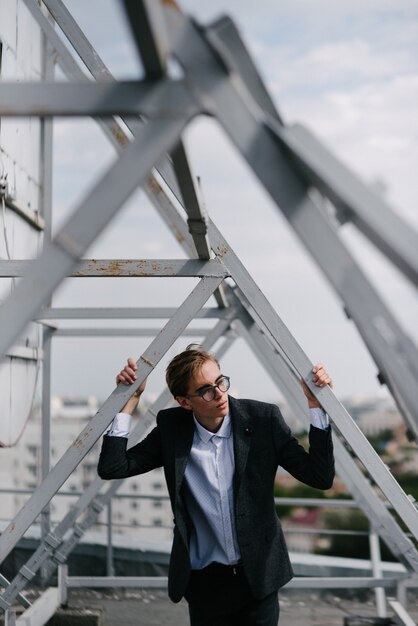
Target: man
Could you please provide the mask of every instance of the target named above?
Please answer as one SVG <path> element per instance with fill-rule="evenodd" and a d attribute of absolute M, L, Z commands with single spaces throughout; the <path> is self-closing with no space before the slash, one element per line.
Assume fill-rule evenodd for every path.
<path fill-rule="evenodd" d="M 302 385 L 309 407 L 311 421 L 309 452 L 305 451 L 292 435 L 277 406 L 252 400 L 237 400 L 227 394 L 230 384 L 229 378 L 223 374 L 215 357 L 198 346 L 192 344 L 169 363 L 166 373 L 167 386 L 180 406 L 158 412 L 156 428 L 141 442 L 127 451 L 127 439 L 131 417 L 145 388 L 144 382 L 116 417 L 105 435 L 97 472 L 104 479 L 121 478 L 141 474 L 163 465 L 174 516 L 174 536 L 169 568 L 169 596 L 176 603 L 184 596 L 188 601 L 191 626 L 277 626 L 279 614 L 278 589 L 292 578 L 292 571 L 282 531 L 274 506 L 274 483 L 279 464 L 302 482 L 320 489 L 329 489 L 335 477 L 331 434 L 327 416 L 303 380 Z M 116 379 L 117 383 L 132 384 L 136 378 L 136 362 L 131 358 Z M 313 381 L 318 387 L 333 384 L 322 364 L 313 367 Z"/>

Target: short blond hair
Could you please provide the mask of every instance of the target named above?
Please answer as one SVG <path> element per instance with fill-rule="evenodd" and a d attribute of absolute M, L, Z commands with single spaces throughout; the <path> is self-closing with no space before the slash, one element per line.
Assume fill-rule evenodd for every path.
<path fill-rule="evenodd" d="M 167 367 L 166 372 L 166 382 L 169 389 L 174 397 L 181 396 L 187 396 L 189 389 L 189 383 L 191 379 L 201 368 L 205 362 L 212 361 L 219 366 L 219 362 L 214 355 L 207 351 L 200 344 L 190 344 L 185 350 L 173 358 Z"/>

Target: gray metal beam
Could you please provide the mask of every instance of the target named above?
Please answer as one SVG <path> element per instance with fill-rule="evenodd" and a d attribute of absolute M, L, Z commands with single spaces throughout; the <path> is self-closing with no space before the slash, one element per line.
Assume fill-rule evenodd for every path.
<path fill-rule="evenodd" d="M 95 416 L 91 419 L 75 441 L 56 464 L 43 482 L 35 491 L 6 529 L 0 538 L 0 564 L 6 558 L 16 544 L 56 492 L 93 446 L 113 419 L 115 414 L 119 411 L 147 377 L 174 342 L 194 317 L 196 313 L 203 305 L 219 285 L 222 279 L 216 278 L 202 278 L 194 289 L 160 333 L 151 343 L 147 349 L 138 360 L 137 381 L 128 388 L 121 384 L 115 389 Z"/>
<path fill-rule="evenodd" d="M 402 273 L 418 287 L 418 233 L 397 214 L 365 184 L 324 147 L 309 130 L 298 124 L 288 127 L 275 125 L 274 130 L 285 148 L 289 151 L 303 173 L 338 209 L 337 218 L 344 220 L 349 220 L 399 268 Z"/>
<path fill-rule="evenodd" d="M 53 161 L 53 119 L 41 118 L 40 123 L 40 156 L 39 177 L 40 181 L 38 201 L 38 210 L 45 222 L 43 244 L 51 241 L 52 235 L 53 204 L 52 197 Z M 44 356 L 42 364 L 42 422 L 41 455 L 41 481 L 45 478 L 49 471 L 51 463 L 51 447 L 50 443 L 51 421 L 51 357 L 53 329 L 41 325 Z M 46 37 L 42 33 L 42 76 L 45 81 L 54 79 L 55 65 L 53 51 Z M 49 534 L 51 522 L 49 504 L 43 510 L 41 516 L 41 537 L 44 538 Z M 47 569 L 41 568 L 41 584 L 45 586 L 48 576 Z M 51 305 L 50 301 L 45 304 Z"/>
<path fill-rule="evenodd" d="M 41 407 L 42 413 L 41 417 L 42 423 L 41 454 L 41 482 L 46 479 L 51 467 L 51 367 L 52 345 L 52 339 L 54 331 L 44 326 L 42 336 L 42 341 L 44 356 L 42 367 L 42 403 Z M 50 531 L 51 523 L 51 512 L 49 503 L 43 510 L 41 514 L 41 538 L 44 539 Z M 41 569 L 41 580 L 43 585 L 46 584 L 47 574 L 47 570 Z"/>
<path fill-rule="evenodd" d="M 144 81 L 115 81 L 103 83 L 91 82 L 51 83 L 39 82 L 27 83 L 4 82 L 0 83 L 0 117 L 35 116 L 70 116 L 74 117 L 85 116 L 97 117 L 113 115 L 129 116 L 134 115 L 143 115 L 150 119 L 182 116 L 186 113 L 192 114 L 194 110 L 193 95 L 186 81 L 165 79 L 158 82 Z"/>
<path fill-rule="evenodd" d="M 153 0 L 123 0 L 123 4 L 137 49 L 144 66 L 145 73 L 148 78 L 162 78 L 166 72 L 167 66 L 167 60 L 169 52 L 168 45 L 168 40 L 162 4 Z"/>
<path fill-rule="evenodd" d="M 190 233 L 194 241 L 199 258 L 204 259 L 209 259 L 211 254 L 209 240 L 207 234 L 207 217 L 205 209 L 199 200 L 194 178 L 192 175 L 183 143 L 181 141 L 171 153 L 174 169 L 184 202 L 184 206 L 188 217 L 187 221 Z"/>
<path fill-rule="evenodd" d="M 394 600 L 389 598 L 389 605 L 393 610 L 395 614 L 396 623 L 400 626 L 416 626 L 416 623 L 399 601 Z"/>
<path fill-rule="evenodd" d="M 5 203 L 6 207 L 10 209 L 19 216 L 32 227 L 39 231 L 43 231 L 45 226 L 44 219 L 40 213 L 29 208 L 16 203 L 14 199 L 9 196 L 5 197 Z"/>
<path fill-rule="evenodd" d="M 0 356 L 14 342 L 28 322 L 35 317 L 42 305 L 62 279 L 70 274 L 76 262 L 110 221 L 118 210 L 136 188 L 146 177 L 150 169 L 166 150 L 176 142 L 188 119 L 188 118 L 158 122 L 150 122 L 143 126 L 134 141 L 128 146 L 119 159 L 105 174 L 59 232 L 51 243 L 47 243 L 41 256 L 0 309 L 0 326 L 4 329 L 0 339 Z"/>
<path fill-rule="evenodd" d="M 123 259 L 94 259 L 78 261 L 69 277 L 103 277 L 107 278 L 120 277 L 194 277 L 213 276 L 226 278 L 228 275 L 221 263 L 215 259 L 206 261 L 196 260 L 183 260 L 159 259 L 145 260 Z M 0 260 L 0 277 L 21 277 L 34 265 L 34 260 Z"/>
<path fill-rule="evenodd" d="M 130 337 L 151 337 L 156 336 L 161 329 L 159 328 L 96 328 L 61 328 L 54 332 L 54 337 Z M 208 332 L 208 328 L 197 328 L 193 329 L 187 329 L 182 333 L 182 337 L 195 337 L 204 336 Z"/>
<path fill-rule="evenodd" d="M 51 319 L 55 320 L 64 319 L 122 319 L 167 319 L 173 316 L 177 309 L 174 307 L 145 307 L 111 308 L 87 307 L 83 308 L 75 307 L 53 307 L 55 308 L 43 309 L 41 310 L 38 317 L 41 321 Z M 196 314 L 196 318 L 202 319 L 203 318 L 212 319 L 223 318 L 229 315 L 227 311 L 213 307 L 209 308 L 204 308 Z"/>
<path fill-rule="evenodd" d="M 225 67 L 229 74 L 239 76 L 243 83 L 247 88 L 249 93 L 255 100 L 260 109 L 268 113 L 269 116 L 281 123 L 284 123 L 277 110 L 276 105 L 272 99 L 260 75 L 256 66 L 243 41 L 236 25 L 227 15 L 216 20 L 216 49 L 222 53 L 221 57 Z"/>
<path fill-rule="evenodd" d="M 162 3 L 145 0 L 125 0 L 124 5 L 130 24 L 147 76 L 163 78 L 165 74 L 167 56 L 169 51 L 168 41 Z M 207 234 L 207 215 L 199 200 L 194 178 L 191 172 L 183 143 L 181 139 L 171 153 L 172 163 L 183 200 L 183 204 L 188 216 L 188 225 L 200 259 L 210 259 L 210 245 Z"/>
<path fill-rule="evenodd" d="M 26 597 L 19 593 L 16 597 L 17 597 L 18 602 L 25 608 L 29 608 L 31 605 L 31 603 Z M 7 587 L 10 583 L 1 573 L 0 575 L 0 586 L 5 587 Z"/>

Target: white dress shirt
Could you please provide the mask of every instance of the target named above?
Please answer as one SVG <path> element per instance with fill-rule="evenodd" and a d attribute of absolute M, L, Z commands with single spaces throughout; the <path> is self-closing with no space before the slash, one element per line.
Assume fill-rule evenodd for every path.
<path fill-rule="evenodd" d="M 231 419 L 229 413 L 224 419 L 219 430 L 215 434 L 207 430 L 195 419 L 195 431 L 189 458 L 185 470 L 185 499 L 187 509 L 193 524 L 189 548 L 192 569 L 200 569 L 215 561 L 226 564 L 236 564 L 240 559 L 235 526 L 233 484 L 234 466 L 233 437 Z M 128 437 L 130 429 L 131 415 L 123 413 L 118 413 L 109 427 L 106 434 L 110 436 L 121 436 Z M 325 430 L 329 424 L 328 416 L 322 408 L 309 409 L 311 425 Z"/>
<path fill-rule="evenodd" d="M 193 523 L 189 548 L 192 569 L 200 569 L 215 561 L 226 564 L 235 564 L 240 560 L 240 556 L 235 527 L 233 483 L 234 468 L 235 468 L 231 419 L 229 413 L 224 419 L 220 428 L 215 434 L 207 430 L 194 418 L 196 428 L 190 453 L 185 472 L 185 496 L 186 506 Z"/>

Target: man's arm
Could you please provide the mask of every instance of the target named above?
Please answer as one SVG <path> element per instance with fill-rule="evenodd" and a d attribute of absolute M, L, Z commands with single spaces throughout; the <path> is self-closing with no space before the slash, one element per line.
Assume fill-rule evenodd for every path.
<path fill-rule="evenodd" d="M 288 426 L 284 420 L 277 406 L 272 405 L 272 422 L 273 440 L 277 447 L 277 462 L 294 477 L 300 481 L 312 487 L 323 490 L 331 488 L 335 474 L 331 428 L 322 429 L 311 425 L 309 433 L 309 448 L 307 452 L 292 434 Z"/>
<path fill-rule="evenodd" d="M 113 421 L 108 428 L 105 434 L 114 437 L 128 437 L 130 431 L 131 421 L 132 417 L 136 410 L 141 396 L 146 386 L 146 379 L 131 397 L 122 409 L 121 412 L 116 415 Z M 137 365 L 134 359 L 128 357 L 127 364 L 116 377 L 116 383 L 117 385 L 121 383 L 128 385 L 136 381 L 136 375 Z"/>
<path fill-rule="evenodd" d="M 328 416 L 325 412 L 316 398 L 310 390 L 302 378 L 301 383 L 303 391 L 308 401 L 310 420 L 312 426 L 324 430 L 328 429 L 329 425 L 329 420 Z M 312 380 L 316 386 L 321 387 L 328 385 L 332 388 L 333 382 L 329 375 L 326 371 L 322 363 L 317 363 L 312 370 Z"/>
<path fill-rule="evenodd" d="M 284 442 L 278 449 L 278 461 L 280 465 L 296 478 L 307 485 L 321 489 L 329 489 L 332 485 L 335 474 L 332 439 L 328 416 L 303 380 L 301 380 L 303 391 L 308 401 L 309 412 L 311 424 L 309 435 L 309 452 L 305 451 L 292 434 L 277 407 L 274 407 L 272 418 L 274 440 Z M 321 387 L 328 385 L 332 388 L 333 382 L 322 364 L 318 363 L 312 368 L 312 381 L 316 386 Z"/>
<path fill-rule="evenodd" d="M 99 476 L 103 479 L 118 479 L 144 473 L 162 465 L 161 446 L 158 428 L 154 428 L 152 432 L 142 441 L 134 447 L 127 449 L 128 436 L 130 431 L 131 420 L 146 385 L 145 380 L 124 406 L 121 412 L 117 414 L 105 434 L 97 468 Z M 132 359 L 128 359 L 128 363 L 116 378 L 116 383 L 132 384 L 136 378 L 137 363 Z"/>

